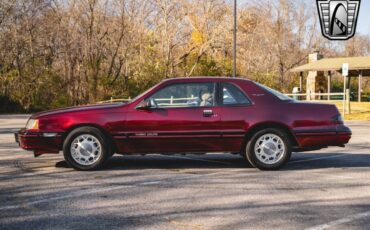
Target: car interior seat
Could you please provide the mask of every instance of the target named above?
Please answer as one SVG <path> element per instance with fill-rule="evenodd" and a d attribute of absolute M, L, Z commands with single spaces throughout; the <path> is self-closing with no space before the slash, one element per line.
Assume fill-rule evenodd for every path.
<path fill-rule="evenodd" d="M 201 99 L 202 100 L 200 104 L 201 107 L 212 106 L 213 104 L 213 97 L 211 93 L 207 92 L 206 92 L 202 94 Z"/>

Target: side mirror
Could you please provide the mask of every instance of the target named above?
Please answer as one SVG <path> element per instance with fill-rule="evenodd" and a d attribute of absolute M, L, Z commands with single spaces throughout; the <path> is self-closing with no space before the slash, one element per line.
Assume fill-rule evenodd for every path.
<path fill-rule="evenodd" d="M 151 100 L 145 100 L 140 103 L 139 104 L 136 108 L 138 110 L 148 110 L 155 109 L 157 107 L 153 99 L 149 99 Z"/>

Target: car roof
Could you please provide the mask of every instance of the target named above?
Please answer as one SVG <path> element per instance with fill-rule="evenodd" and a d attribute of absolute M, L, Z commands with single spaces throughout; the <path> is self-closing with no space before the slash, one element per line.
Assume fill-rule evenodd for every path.
<path fill-rule="evenodd" d="M 171 78 L 163 80 L 163 82 L 196 82 L 209 81 L 222 82 L 226 82 L 245 81 L 251 82 L 251 80 L 245 78 L 239 77 L 235 78 L 231 77 L 222 77 L 217 76 L 209 77 L 197 76 L 195 77 L 183 77 Z"/>

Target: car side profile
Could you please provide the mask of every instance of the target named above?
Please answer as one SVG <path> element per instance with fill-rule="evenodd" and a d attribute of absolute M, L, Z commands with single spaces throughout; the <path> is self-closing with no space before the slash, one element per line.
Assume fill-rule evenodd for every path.
<path fill-rule="evenodd" d="M 349 141 L 352 134 L 350 129 L 344 125 L 338 109 L 333 105 L 298 102 L 274 90 L 249 80 L 239 78 L 205 77 L 179 78 L 166 80 L 153 87 L 127 104 L 120 103 L 93 105 L 54 110 L 35 114 L 28 121 L 26 127 L 15 134 L 16 140 L 23 149 L 34 151 L 35 156 L 63 151 L 65 159 L 69 165 L 78 170 L 94 170 L 102 167 L 113 154 L 167 154 L 190 153 L 235 152 L 243 154 L 251 165 L 262 170 L 277 170 L 290 160 L 292 151 L 297 152 L 315 150 L 332 146 L 345 146 Z"/>

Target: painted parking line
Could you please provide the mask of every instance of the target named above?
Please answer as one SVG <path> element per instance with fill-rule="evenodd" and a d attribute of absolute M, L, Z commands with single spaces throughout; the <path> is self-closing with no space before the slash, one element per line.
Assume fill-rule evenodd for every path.
<path fill-rule="evenodd" d="M 365 218 L 370 217 L 370 211 L 366 212 L 360 213 L 353 215 L 349 216 L 345 218 L 339 219 L 325 224 L 312 227 L 305 229 L 308 230 L 323 230 L 335 227 L 342 224 L 353 222 L 353 221 Z"/>
<path fill-rule="evenodd" d="M 0 151 L 17 151 L 21 150 L 16 148 L 17 147 L 11 148 L 1 148 L 0 146 Z M 23 151 L 22 149 L 21 151 Z"/>

